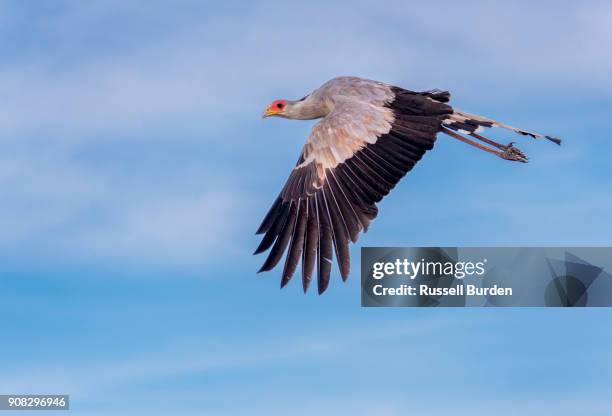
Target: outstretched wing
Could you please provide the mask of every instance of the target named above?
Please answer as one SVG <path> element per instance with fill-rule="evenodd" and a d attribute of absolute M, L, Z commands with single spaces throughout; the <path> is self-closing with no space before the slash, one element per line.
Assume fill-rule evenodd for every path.
<path fill-rule="evenodd" d="M 390 93 L 387 102 L 360 99 L 353 96 L 334 96 L 334 110 L 315 126 L 290 177 L 258 229 L 257 234 L 265 234 L 255 254 L 272 248 L 260 271 L 268 271 L 275 267 L 287 251 L 280 287 L 286 286 L 302 259 L 302 279 L 304 291 L 309 287 L 316 262 L 319 294 L 328 288 L 334 250 L 336 254 L 341 276 L 345 281 L 350 270 L 349 241 L 356 242 L 361 231 L 367 231 L 370 222 L 376 217 L 378 210 L 376 205 L 421 158 L 433 146 L 442 122 L 452 112 L 452 108 L 444 103 L 448 100 L 448 93 L 435 91 L 418 93 L 387 86 Z"/>

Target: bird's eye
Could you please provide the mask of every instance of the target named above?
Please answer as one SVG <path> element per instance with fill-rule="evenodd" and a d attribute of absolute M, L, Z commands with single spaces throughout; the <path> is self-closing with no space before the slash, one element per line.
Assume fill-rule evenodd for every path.
<path fill-rule="evenodd" d="M 277 103 L 277 108 L 281 109 L 285 106 L 284 105 L 283 103 Z"/>

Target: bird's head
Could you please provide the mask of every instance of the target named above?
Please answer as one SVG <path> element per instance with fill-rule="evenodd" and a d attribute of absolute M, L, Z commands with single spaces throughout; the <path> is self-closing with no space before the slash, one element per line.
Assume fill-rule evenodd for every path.
<path fill-rule="evenodd" d="M 283 116 L 289 104 L 287 100 L 275 100 L 267 107 L 262 116 L 262 118 L 273 116 Z"/>
<path fill-rule="evenodd" d="M 328 110 L 326 107 L 320 105 L 318 101 L 310 99 L 310 94 L 298 100 L 290 100 L 282 99 L 273 101 L 265 110 L 262 116 L 264 118 L 272 116 L 276 116 L 289 119 L 306 120 L 323 117 L 327 114 Z"/>

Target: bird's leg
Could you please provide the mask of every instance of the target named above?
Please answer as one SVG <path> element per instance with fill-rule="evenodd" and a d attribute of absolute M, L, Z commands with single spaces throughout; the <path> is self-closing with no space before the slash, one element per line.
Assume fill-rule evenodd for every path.
<path fill-rule="evenodd" d="M 474 132 L 469 135 L 481 141 L 501 149 L 503 153 L 502 157 L 507 160 L 511 160 L 520 161 L 526 163 L 528 160 L 527 156 L 520 150 L 514 146 L 514 142 L 511 142 L 507 145 L 503 145 Z"/>
<path fill-rule="evenodd" d="M 504 150 L 507 146 L 505 146 L 499 143 L 489 139 L 474 132 L 470 133 L 469 134 L 469 135 L 481 141 L 498 148 Z M 514 143 L 511 142 L 508 146 L 510 146 Z"/>
<path fill-rule="evenodd" d="M 462 136 L 454 131 L 443 127 L 442 131 L 446 134 L 456 139 L 490 153 L 495 155 L 505 160 L 518 161 L 525 163 L 529 160 L 524 153 L 517 148 L 513 146 L 513 142 L 507 145 L 500 144 L 475 133 L 470 133 L 470 136 L 477 138 L 477 139 L 497 148 L 498 150 L 488 147 Z"/>

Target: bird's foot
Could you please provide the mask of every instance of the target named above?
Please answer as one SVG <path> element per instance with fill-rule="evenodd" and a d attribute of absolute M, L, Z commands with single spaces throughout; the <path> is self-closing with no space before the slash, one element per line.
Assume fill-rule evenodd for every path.
<path fill-rule="evenodd" d="M 502 152 L 500 156 L 505 160 L 518 161 L 524 163 L 528 163 L 528 157 L 520 150 L 514 146 L 514 142 L 512 142 L 507 145 L 503 147 Z"/>

